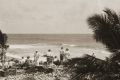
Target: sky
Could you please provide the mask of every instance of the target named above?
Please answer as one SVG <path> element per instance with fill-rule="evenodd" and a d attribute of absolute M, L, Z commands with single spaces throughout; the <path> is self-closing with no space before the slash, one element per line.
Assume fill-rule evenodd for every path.
<path fill-rule="evenodd" d="M 120 0 L 0 0 L 0 28 L 4 33 L 27 34 L 67 34 L 91 34 L 92 32 L 87 23 L 87 18 L 92 15 L 96 13 L 102 13 L 102 10 L 105 8 L 110 8 L 118 12 L 119 14 L 120 10 Z"/>

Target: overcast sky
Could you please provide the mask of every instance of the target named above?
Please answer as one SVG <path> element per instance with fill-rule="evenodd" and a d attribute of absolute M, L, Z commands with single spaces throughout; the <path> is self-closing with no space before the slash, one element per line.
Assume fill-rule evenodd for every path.
<path fill-rule="evenodd" d="M 118 12 L 120 12 L 120 0 L 0 0 L 0 28 L 3 32 L 8 33 L 47 33 L 78 33 L 83 34 L 92 33 L 91 28 L 90 30 L 88 26 L 86 20 L 89 16 L 94 14 L 95 13 L 102 13 L 102 10 L 106 7 L 113 9 Z"/>

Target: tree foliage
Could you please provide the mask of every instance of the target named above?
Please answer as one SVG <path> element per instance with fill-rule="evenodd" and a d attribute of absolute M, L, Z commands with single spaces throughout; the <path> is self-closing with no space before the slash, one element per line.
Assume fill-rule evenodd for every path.
<path fill-rule="evenodd" d="M 116 12 L 112 10 L 107 8 L 108 9 L 103 10 L 104 12 L 104 14 L 96 14 L 90 17 L 89 17 L 87 21 L 90 27 L 90 29 L 91 27 L 94 33 L 94 37 L 98 43 L 99 42 L 100 42 L 104 44 L 105 46 L 106 44 L 107 49 L 108 49 L 113 52 L 114 52 L 120 49 L 120 18 L 119 14 L 118 16 Z"/>
<path fill-rule="evenodd" d="M 120 73 L 119 75 L 120 71 L 120 16 L 114 11 L 110 9 L 106 8 L 104 11 L 103 9 L 104 13 L 102 14 L 96 14 L 92 16 L 90 16 L 87 20 L 88 23 L 91 29 L 93 30 L 94 34 L 94 39 L 98 42 L 100 42 L 104 44 L 108 50 L 112 52 L 113 54 L 112 53 L 111 57 L 105 59 L 107 60 L 102 60 L 98 59 L 93 56 L 87 55 L 85 57 L 78 59 L 72 59 L 71 63 L 72 62 L 76 62 L 77 66 L 74 67 L 73 71 L 75 74 L 72 79 L 77 80 L 84 80 L 85 78 L 85 76 L 91 76 L 91 79 L 94 80 L 115 80 L 120 79 Z M 80 60 L 78 61 L 75 60 Z"/>
<path fill-rule="evenodd" d="M 70 66 L 74 64 L 74 67 L 71 67 L 67 69 L 71 69 L 72 76 L 71 80 L 87 80 L 86 77 L 88 77 L 88 74 L 91 78 L 91 80 L 116 80 L 120 78 L 119 75 L 120 77 L 119 73 L 120 71 L 119 67 L 120 67 L 117 63 L 109 61 L 109 58 L 108 60 L 106 59 L 107 60 L 102 60 L 90 55 L 85 55 L 84 57 L 78 58 L 73 58 L 68 62 L 71 62 L 71 64 L 69 64 Z"/>
<path fill-rule="evenodd" d="M 7 43 L 8 38 L 7 34 L 3 33 L 2 32 L 0 29 L 0 43 L 1 47 L 6 49 L 10 46 L 6 45 Z"/>

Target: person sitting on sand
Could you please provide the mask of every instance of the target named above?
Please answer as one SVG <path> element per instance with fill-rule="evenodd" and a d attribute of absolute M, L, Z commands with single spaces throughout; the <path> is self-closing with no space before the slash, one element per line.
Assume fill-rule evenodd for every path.
<path fill-rule="evenodd" d="M 53 63 L 57 66 L 61 65 L 60 64 L 60 62 L 57 56 L 55 56 L 54 59 Z"/>
<path fill-rule="evenodd" d="M 49 65 L 53 63 L 53 54 L 50 48 L 47 53 L 47 64 Z"/>
<path fill-rule="evenodd" d="M 57 56 L 55 56 L 53 61 L 55 62 L 59 60 Z"/>
<path fill-rule="evenodd" d="M 10 69 L 11 68 L 15 65 L 15 63 L 13 60 L 9 60 L 8 64 Z"/>
<path fill-rule="evenodd" d="M 64 61 L 67 61 L 69 59 L 70 53 L 69 49 L 67 48 L 66 47 L 65 53 L 65 57 Z"/>

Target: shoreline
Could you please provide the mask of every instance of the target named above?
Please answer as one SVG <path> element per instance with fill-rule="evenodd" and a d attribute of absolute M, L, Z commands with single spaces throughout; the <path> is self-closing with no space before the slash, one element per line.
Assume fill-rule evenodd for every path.
<path fill-rule="evenodd" d="M 16 55 L 21 57 L 24 56 L 31 56 L 32 57 L 35 51 L 38 50 L 40 53 L 45 54 L 46 53 L 48 49 L 52 49 L 53 53 L 57 56 L 59 57 L 59 52 L 61 45 L 55 45 L 51 44 L 53 45 L 47 44 L 43 44 L 39 43 L 41 44 L 11 44 L 10 47 L 7 52 L 13 55 Z M 80 57 L 85 54 L 87 54 L 92 55 L 94 52 L 96 57 L 102 59 L 106 59 L 104 58 L 110 56 L 111 53 L 104 49 L 95 48 L 97 49 L 93 48 L 87 47 L 78 47 L 74 45 L 69 46 L 71 45 L 65 45 L 62 47 L 67 48 L 71 49 L 70 50 L 71 55 L 70 53 L 71 57 L 71 58 Z"/>

